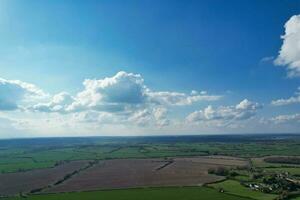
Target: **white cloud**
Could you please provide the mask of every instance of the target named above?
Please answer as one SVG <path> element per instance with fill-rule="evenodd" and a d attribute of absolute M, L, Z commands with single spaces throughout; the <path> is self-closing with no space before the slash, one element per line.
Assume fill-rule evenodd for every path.
<path fill-rule="evenodd" d="M 145 85 L 142 76 L 138 74 L 128 73 L 121 71 L 116 74 L 115 76 L 102 79 L 93 79 L 95 80 L 88 79 L 83 82 L 84 90 L 73 97 L 65 93 L 59 94 L 53 97 L 53 100 L 47 103 L 41 103 L 34 106 L 31 109 L 43 112 L 59 112 L 63 113 L 76 112 L 90 110 L 113 113 L 130 113 L 151 107 L 164 106 L 183 106 L 190 105 L 197 102 L 204 101 L 214 101 L 219 100 L 221 96 L 208 94 L 204 91 L 200 92 L 200 93 L 194 90 L 190 94 L 175 92 L 163 91 L 152 91 Z M 63 101 L 55 101 L 56 96 Z"/>
<path fill-rule="evenodd" d="M 105 112 L 91 111 L 84 111 L 86 112 L 82 112 L 74 113 L 73 117 L 74 121 L 82 123 L 90 123 L 105 124 L 109 124 L 120 123 L 121 120 L 117 118 L 113 114 Z"/>
<path fill-rule="evenodd" d="M 281 38 L 283 39 L 283 43 L 279 52 L 279 56 L 275 59 L 274 63 L 277 65 L 287 66 L 288 74 L 289 77 L 299 77 L 300 75 L 300 15 L 294 15 L 286 22 L 285 27 L 285 33 Z"/>
<path fill-rule="evenodd" d="M 74 98 L 69 94 L 65 92 L 61 92 L 53 96 L 51 101 L 47 103 L 39 103 L 29 108 L 30 109 L 35 111 L 46 112 L 58 112 L 65 113 L 70 104 L 74 102 Z"/>
<path fill-rule="evenodd" d="M 281 115 L 271 118 L 270 121 L 276 123 L 276 124 L 285 123 L 298 123 L 299 125 L 300 121 L 300 114 L 292 114 L 290 115 Z"/>
<path fill-rule="evenodd" d="M 136 125 L 142 127 L 150 126 L 155 127 L 161 127 L 169 125 L 170 121 L 167 117 L 167 109 L 162 107 L 156 107 L 152 108 L 148 108 L 137 110 L 135 110 L 130 113 L 113 113 L 94 111 L 86 111 L 75 113 L 73 115 L 74 121 L 82 123 L 93 123 L 99 125 L 105 125 L 109 124 L 112 125 L 117 124 L 121 124 L 125 127 Z"/>
<path fill-rule="evenodd" d="M 196 102 L 205 101 L 215 101 L 220 99 L 221 97 L 222 96 L 214 95 L 209 95 L 204 92 L 201 92 L 200 95 L 197 91 L 193 90 L 190 95 L 184 93 L 172 92 L 165 91 L 163 92 L 149 92 L 146 94 L 150 96 L 151 101 L 155 102 L 159 104 L 165 105 L 182 106 L 190 105 Z"/>
<path fill-rule="evenodd" d="M 77 111 L 90 109 L 95 110 L 112 112 L 116 112 L 125 111 L 129 107 L 134 107 L 138 106 L 142 104 L 146 101 L 146 89 L 143 78 L 138 74 L 128 73 L 121 71 L 116 74 L 115 76 L 97 80 L 91 80 L 89 79 L 85 80 L 83 84 L 85 88 L 82 92 L 78 93 L 76 97 L 74 102 L 69 106 L 68 111 Z"/>
<path fill-rule="evenodd" d="M 294 93 L 296 94 L 292 97 L 286 99 L 282 99 L 274 100 L 271 102 L 271 105 L 276 106 L 280 106 L 294 104 L 300 103 L 300 87 L 299 87 L 297 92 Z"/>
<path fill-rule="evenodd" d="M 167 126 L 170 124 L 170 120 L 168 119 L 167 118 L 167 109 L 162 107 L 156 107 L 154 108 L 150 108 L 142 110 L 140 110 L 136 112 L 126 120 L 125 119 L 125 124 L 129 122 L 130 123 L 136 124 L 140 126 L 147 126 L 162 127 Z"/>
<path fill-rule="evenodd" d="M 130 122 L 136 124 L 140 126 L 144 126 L 149 125 L 152 119 L 151 112 L 150 110 L 146 109 L 142 110 L 140 110 L 134 113 L 133 114 L 133 115 L 128 118 L 128 122 Z"/>
<path fill-rule="evenodd" d="M 258 109 L 263 108 L 260 104 L 252 102 L 246 99 L 245 99 L 235 106 L 221 106 L 217 108 L 216 109 L 211 106 L 206 107 L 204 110 L 195 111 L 187 116 L 186 119 L 188 123 L 205 123 L 209 122 L 209 125 L 222 126 L 234 126 L 234 123 L 240 121 L 246 120 L 256 115 Z"/>
<path fill-rule="evenodd" d="M 280 114 L 276 116 L 268 118 L 261 118 L 258 124 L 255 125 L 258 127 L 260 127 L 267 132 L 280 133 L 299 133 L 300 127 L 300 115 L 299 113 L 291 114 Z"/>
<path fill-rule="evenodd" d="M 25 101 L 29 101 L 38 98 L 45 97 L 46 95 L 42 90 L 35 86 L 35 85 L 24 82 L 17 80 L 10 80 L 0 79 L 0 110 L 15 110 L 19 108 L 20 108 L 20 103 Z"/>
<path fill-rule="evenodd" d="M 164 119 L 165 118 L 167 113 L 167 109 L 163 107 L 157 107 L 159 108 L 155 108 L 153 112 L 154 114 L 155 119 L 160 120 L 160 119 Z"/>
<path fill-rule="evenodd" d="M 154 119 L 155 123 L 160 127 L 167 126 L 171 123 L 169 119 L 167 118 L 168 110 L 164 107 L 158 107 L 154 108 L 152 112 Z"/>
<path fill-rule="evenodd" d="M 65 130 L 71 130 L 77 132 L 94 127 L 94 132 L 105 127 L 109 130 L 112 126 L 129 130 L 137 129 L 142 130 L 161 130 L 170 127 L 169 125 L 176 121 L 168 112 L 175 107 L 182 107 L 191 105 L 198 102 L 219 100 L 222 97 L 218 95 L 211 95 L 204 91 L 199 91 L 193 90 L 189 93 L 164 91 L 156 91 L 152 90 L 146 86 L 141 75 L 121 71 L 114 76 L 101 79 L 86 79 L 83 83 L 84 88 L 76 94 L 72 95 L 66 92 L 62 92 L 52 96 L 45 94 L 42 90 L 31 84 L 18 81 L 8 81 L 1 78 L 0 87 L 0 108 L 3 110 L 15 110 L 20 107 L 17 115 L 16 126 L 23 131 L 32 130 L 36 133 L 39 131 L 46 134 L 61 133 Z M 37 97 L 48 97 L 41 99 Z"/>

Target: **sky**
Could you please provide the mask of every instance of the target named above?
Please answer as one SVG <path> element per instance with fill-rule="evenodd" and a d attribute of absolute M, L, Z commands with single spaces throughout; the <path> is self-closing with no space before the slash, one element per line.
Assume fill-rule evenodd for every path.
<path fill-rule="evenodd" d="M 0 138 L 68 136 L 171 135 L 243 133 L 299 133 L 300 127 L 300 0 L 274 0 L 270 1 L 252 0 L 237 1 L 209 0 L 196 1 L 154 0 L 83 0 L 44 0 L 0 0 Z"/>

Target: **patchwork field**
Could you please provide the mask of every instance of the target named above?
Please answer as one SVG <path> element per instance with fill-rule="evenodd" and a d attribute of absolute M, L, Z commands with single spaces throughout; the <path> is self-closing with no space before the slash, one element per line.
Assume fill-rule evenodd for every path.
<path fill-rule="evenodd" d="M 101 199 L 108 200 L 161 200 L 166 200 L 170 199 L 175 200 L 228 200 L 250 200 L 250 199 L 242 197 L 235 196 L 227 194 L 221 193 L 213 189 L 202 187 L 182 187 L 178 188 L 162 188 L 140 189 L 117 190 L 103 191 L 81 192 L 68 193 L 56 194 L 34 195 L 30 196 L 25 199 L 30 200 L 97 200 Z M 24 198 L 14 197 L 16 198 L 6 198 L 3 200 L 20 200 Z"/>
<path fill-rule="evenodd" d="M 182 200 L 217 199 L 245 199 L 268 200 L 278 198 L 287 199 L 296 198 L 300 189 L 300 166 L 299 162 L 300 142 L 300 137 L 283 136 L 270 139 L 270 136 L 262 137 L 230 136 L 230 140 L 226 137 L 199 137 L 189 136 L 183 137 L 112 138 L 59 138 L 0 141 L 0 198 L 9 200 L 22 198 L 43 200 L 48 199 L 69 200 L 84 199 L 91 200 L 100 198 L 107 199 L 134 200 L 139 198 L 141 194 L 144 199 L 178 199 Z"/>
<path fill-rule="evenodd" d="M 123 159 L 126 158 L 155 158 L 176 157 L 199 156 L 222 155 L 238 157 L 251 158 L 275 155 L 281 155 L 288 156 L 299 155 L 300 150 L 300 146 L 297 140 L 289 139 L 295 136 L 283 136 L 278 143 L 277 136 L 251 136 L 230 136 L 226 137 L 218 136 L 207 136 L 203 137 L 189 136 L 183 137 L 156 137 L 144 138 L 140 137 L 134 138 L 100 138 L 61 138 L 22 140 L 12 140 L 0 141 L 0 173 L 20 172 L 35 169 L 47 168 L 55 166 L 59 161 L 90 160 Z"/>

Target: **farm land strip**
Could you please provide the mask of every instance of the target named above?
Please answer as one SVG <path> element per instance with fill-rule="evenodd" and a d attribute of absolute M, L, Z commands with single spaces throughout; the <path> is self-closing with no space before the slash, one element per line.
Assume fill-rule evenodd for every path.
<path fill-rule="evenodd" d="M 221 196 L 230 194 L 231 198 L 265 200 L 278 198 L 285 199 L 295 199 L 299 194 L 300 167 L 299 163 L 300 147 L 300 137 L 288 135 L 272 136 L 268 135 L 255 137 L 239 136 L 224 137 L 226 136 L 200 137 L 191 136 L 181 137 L 114 138 L 58 138 L 0 141 L 0 196 L 8 196 L 25 197 L 29 199 L 40 198 L 44 199 L 53 198 L 65 200 L 71 197 L 75 199 L 87 194 L 84 199 L 93 199 L 92 194 L 104 194 L 102 190 L 121 189 L 112 191 L 135 193 L 152 191 L 151 189 L 137 190 L 128 188 L 163 187 L 157 190 L 162 196 L 164 190 L 169 191 L 174 189 L 167 186 L 176 186 L 178 190 L 185 186 L 200 186 L 198 187 L 187 187 L 186 190 L 212 191 L 216 192 Z"/>

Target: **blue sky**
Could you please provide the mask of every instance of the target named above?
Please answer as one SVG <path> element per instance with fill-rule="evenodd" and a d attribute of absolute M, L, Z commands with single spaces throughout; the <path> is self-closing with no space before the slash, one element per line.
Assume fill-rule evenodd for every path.
<path fill-rule="evenodd" d="M 299 130 L 300 112 L 299 78 L 300 58 L 296 55 L 300 50 L 299 28 L 300 0 L 282 1 L 233 1 L 212 0 L 208 1 L 83 1 L 34 1 L 0 0 L 0 7 L 0 76 L 3 80 L 0 89 L 6 93 L 0 100 L 0 116 L 3 120 L 3 137 L 47 136 L 80 135 L 183 134 L 188 133 L 195 134 L 233 132 L 295 132 Z M 68 103 L 53 108 L 54 95 L 63 93 L 57 105 L 68 97 Z M 280 38 L 288 28 L 294 33 L 284 38 Z M 94 79 L 93 84 L 82 86 L 85 79 Z M 29 83 L 34 85 L 35 89 L 29 88 L 20 83 Z M 235 108 L 246 99 L 243 109 Z M 100 120 L 85 120 L 88 115 Z M 113 89 L 106 84 L 115 84 Z M 3 109 L 10 106 L 16 109 Z M 115 129 L 116 124 L 123 125 Z M 59 121 L 67 121 L 60 125 Z M 290 21 L 289 26 L 283 26 Z M 192 90 L 199 91 L 191 94 Z"/>

